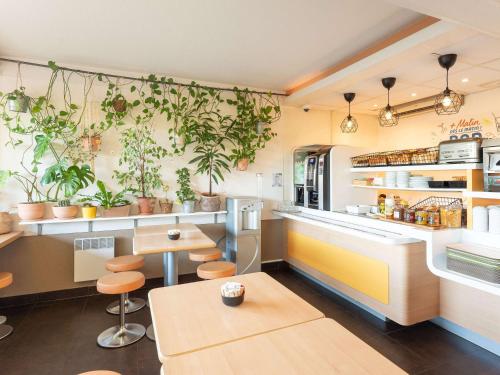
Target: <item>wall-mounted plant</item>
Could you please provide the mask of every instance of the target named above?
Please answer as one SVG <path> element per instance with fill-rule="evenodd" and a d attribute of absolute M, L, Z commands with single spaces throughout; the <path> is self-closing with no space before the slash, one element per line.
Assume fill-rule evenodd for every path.
<path fill-rule="evenodd" d="M 162 181 L 160 171 L 160 160 L 168 155 L 167 150 L 157 144 L 153 137 L 153 133 L 150 126 L 141 124 L 137 124 L 136 126 L 126 129 L 122 132 L 120 140 L 123 147 L 119 162 L 119 167 L 124 167 L 125 171 L 115 170 L 113 176 L 125 190 L 136 195 L 138 200 L 139 208 L 141 214 L 152 214 L 156 200 L 154 196 L 154 191 L 162 187 Z"/>
<path fill-rule="evenodd" d="M 121 191 L 114 195 L 111 191 L 107 190 L 105 185 L 103 181 L 98 180 L 96 184 L 98 191 L 93 195 L 86 195 L 82 197 L 79 201 L 84 202 L 97 203 L 102 209 L 102 217 L 111 217 L 128 216 L 130 209 L 130 201 L 124 197 L 125 192 Z"/>
<path fill-rule="evenodd" d="M 186 168 L 176 169 L 177 178 L 177 182 L 179 186 L 179 189 L 176 193 L 178 199 L 183 206 L 183 213 L 190 213 L 194 212 L 194 208 L 196 199 L 195 194 L 191 187 L 190 174 L 189 170 Z"/>

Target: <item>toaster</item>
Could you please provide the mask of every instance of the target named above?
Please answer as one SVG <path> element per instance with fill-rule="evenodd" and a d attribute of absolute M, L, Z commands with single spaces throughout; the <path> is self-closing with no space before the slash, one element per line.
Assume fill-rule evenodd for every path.
<path fill-rule="evenodd" d="M 448 163 L 482 163 L 482 157 L 481 148 L 482 138 L 466 138 L 464 139 L 443 141 L 439 143 L 439 164 Z"/>

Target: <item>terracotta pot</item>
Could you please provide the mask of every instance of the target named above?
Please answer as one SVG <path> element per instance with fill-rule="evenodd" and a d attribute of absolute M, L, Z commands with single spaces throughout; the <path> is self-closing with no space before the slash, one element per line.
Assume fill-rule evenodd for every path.
<path fill-rule="evenodd" d="M 18 216 L 22 220 L 35 220 L 42 219 L 45 214 L 45 204 L 40 202 L 34 203 L 19 203 L 17 207 Z"/>
<path fill-rule="evenodd" d="M 80 206 L 75 205 L 71 205 L 69 206 L 65 206 L 61 207 L 57 206 L 53 206 L 52 209 L 54 216 L 59 219 L 70 219 L 75 218 L 78 214 L 78 207 Z"/>
<path fill-rule="evenodd" d="M 161 212 L 166 214 L 167 213 L 171 213 L 172 211 L 173 206 L 173 202 L 166 199 L 160 199 L 159 202 Z"/>
<path fill-rule="evenodd" d="M 12 222 L 13 222 L 12 218 L 8 212 L 0 212 L 0 234 L 3 234 L 8 233 L 12 231 Z"/>
<path fill-rule="evenodd" d="M 156 202 L 156 198 L 152 197 L 138 197 L 137 199 L 139 210 L 139 214 L 142 215 L 149 215 L 153 214 Z"/>
<path fill-rule="evenodd" d="M 88 137 L 89 136 L 84 136 L 80 139 L 82 139 L 82 146 L 85 151 L 89 151 L 96 152 L 100 150 L 101 140 L 101 136 L 99 135 L 95 135 Z"/>
<path fill-rule="evenodd" d="M 184 201 L 183 204 L 183 213 L 193 213 L 195 209 L 195 201 Z"/>
<path fill-rule="evenodd" d="M 114 99 L 112 105 L 113 107 L 116 112 L 121 113 L 125 112 L 126 111 L 127 103 L 125 99 Z"/>
<path fill-rule="evenodd" d="M 97 208 L 98 207 L 92 206 L 82 206 L 82 217 L 84 218 L 91 219 L 96 218 Z"/>
<path fill-rule="evenodd" d="M 237 170 L 240 171 L 246 171 L 248 168 L 249 163 L 249 159 L 247 158 L 243 158 L 245 159 L 238 160 L 237 165 Z"/>
<path fill-rule="evenodd" d="M 201 196 L 200 203 L 200 207 L 202 211 L 206 212 L 210 212 L 219 211 L 221 203 L 219 195 L 209 196 L 208 193 L 203 193 Z"/>
<path fill-rule="evenodd" d="M 130 212 L 130 205 L 124 205 L 122 206 L 112 207 L 108 209 L 103 209 L 102 213 L 102 217 L 120 217 L 129 216 Z"/>

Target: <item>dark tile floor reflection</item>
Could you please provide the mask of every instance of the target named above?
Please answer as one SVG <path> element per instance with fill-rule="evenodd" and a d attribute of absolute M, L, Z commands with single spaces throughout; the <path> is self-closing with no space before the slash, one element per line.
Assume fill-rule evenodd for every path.
<path fill-rule="evenodd" d="M 0 375 L 46 375 L 73 374 L 96 369 L 114 370 L 124 375 L 159 374 L 160 364 L 157 358 L 155 344 L 146 338 L 126 348 L 112 350 L 99 348 L 96 344 L 96 337 L 103 330 L 117 323 L 117 318 L 105 313 L 105 308 L 114 296 L 94 296 L 60 301 L 39 303 L 32 306 L 8 308 L 0 310 L 0 315 L 7 315 L 10 324 L 16 328 L 14 334 L 0 342 Z M 430 323 L 423 323 L 409 327 L 404 327 L 392 322 L 383 322 L 363 310 L 313 283 L 293 271 L 285 270 L 269 271 L 269 274 L 324 312 L 326 316 L 335 320 L 408 372 L 412 374 L 454 374 L 489 375 L 500 374 L 500 357 L 493 354 Z M 150 321 L 148 308 L 127 316 L 129 321 L 149 325 Z M 133 295 L 145 297 L 147 291 L 141 290 Z M 192 277 L 183 277 L 182 282 L 194 281 Z"/>

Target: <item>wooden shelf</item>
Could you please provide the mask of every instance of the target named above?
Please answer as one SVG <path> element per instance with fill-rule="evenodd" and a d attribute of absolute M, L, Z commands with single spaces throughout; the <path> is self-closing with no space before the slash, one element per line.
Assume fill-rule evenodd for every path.
<path fill-rule="evenodd" d="M 474 198 L 494 199 L 499 199 L 500 201 L 500 192 L 493 192 L 475 191 L 466 191 L 465 193 L 464 191 L 464 196 Z"/>
<path fill-rule="evenodd" d="M 0 248 L 2 248 L 8 245 L 13 242 L 19 238 L 23 235 L 23 231 L 14 231 L 16 232 L 12 232 L 0 235 Z"/>
<path fill-rule="evenodd" d="M 366 167 L 350 168 L 350 171 L 359 173 L 376 172 L 401 171 L 426 171 L 467 170 L 483 169 L 483 164 L 479 163 L 465 163 L 463 164 L 443 164 L 421 165 L 390 166 L 372 167 Z"/>
<path fill-rule="evenodd" d="M 401 188 L 395 187 L 377 186 L 371 185 L 367 186 L 361 185 L 352 185 L 352 187 L 359 188 L 371 189 L 382 190 L 393 190 L 414 191 L 423 191 L 444 192 L 460 192 L 464 193 L 467 189 L 457 188 Z"/>
<path fill-rule="evenodd" d="M 199 211 L 201 212 L 188 213 L 176 212 L 165 214 L 141 215 L 137 215 L 117 217 L 97 217 L 92 219 L 84 218 L 80 217 L 72 219 L 60 219 L 54 218 L 37 220 L 27 221 L 22 221 L 18 224 L 23 225 L 34 225 L 57 224 L 67 223 L 90 222 L 108 221 L 131 220 L 143 220 L 160 218 L 175 217 L 204 216 L 208 215 L 227 214 L 227 211 L 205 212 Z"/>

